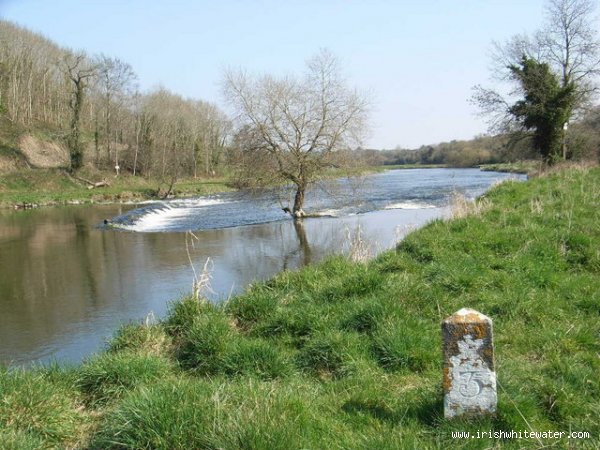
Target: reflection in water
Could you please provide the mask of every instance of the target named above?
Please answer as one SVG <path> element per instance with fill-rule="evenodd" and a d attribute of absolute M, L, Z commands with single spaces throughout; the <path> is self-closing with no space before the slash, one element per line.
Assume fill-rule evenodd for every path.
<path fill-rule="evenodd" d="M 302 265 L 309 265 L 311 262 L 311 248 L 309 244 L 304 225 L 304 222 L 300 220 L 294 220 L 293 223 L 296 234 L 298 239 L 299 245 L 300 250 L 302 254 Z M 287 266 L 282 269 L 287 270 Z"/>
<path fill-rule="evenodd" d="M 186 252 L 185 233 L 135 233 L 101 229 L 95 226 L 107 218 L 123 214 L 133 206 L 95 206 L 0 212 L 0 363 L 18 364 L 55 359 L 77 361 L 99 349 L 121 323 L 142 320 L 151 310 L 158 318 L 165 315 L 169 302 L 191 291 L 193 275 Z M 346 228 L 354 229 L 360 224 L 366 240 L 377 244 L 380 249 L 389 247 L 398 239 L 396 228 L 420 225 L 443 213 L 440 208 L 425 209 L 395 209 L 376 211 L 360 215 L 298 221 L 288 220 L 250 226 L 194 231 L 200 240 L 192 254 L 193 263 L 200 268 L 208 256 L 215 262 L 212 277 L 213 301 L 223 300 L 257 280 L 264 280 L 283 270 L 293 270 L 343 249 Z"/>
<path fill-rule="evenodd" d="M 0 362 L 14 364 L 55 359 L 77 361 L 99 348 L 121 323 L 143 319 L 151 310 L 159 317 L 167 312 L 168 302 L 191 291 L 193 274 L 187 258 L 184 233 L 129 233 L 102 230 L 95 227 L 103 218 L 121 213 L 118 206 L 99 206 L 94 208 L 80 207 L 26 211 L 0 214 Z M 394 224 L 410 222 L 417 224 L 436 216 L 440 210 L 402 211 L 377 212 L 352 217 L 329 219 L 308 219 L 302 222 L 288 221 L 252 226 L 194 232 L 200 240 L 192 254 L 193 263 L 200 268 L 208 256 L 214 261 L 212 285 L 214 301 L 225 299 L 257 280 L 263 280 L 283 270 L 292 270 L 321 259 L 328 254 L 339 252 L 344 243 L 344 229 L 361 223 L 367 237 L 387 246 L 395 240 Z"/>

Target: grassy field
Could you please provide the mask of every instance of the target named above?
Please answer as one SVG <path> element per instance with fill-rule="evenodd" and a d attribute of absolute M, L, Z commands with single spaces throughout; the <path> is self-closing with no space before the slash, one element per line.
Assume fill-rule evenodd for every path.
<path fill-rule="evenodd" d="M 40 206 L 47 205 L 60 205 L 70 203 L 90 203 L 138 201 L 159 198 L 161 188 L 165 189 L 166 185 L 157 180 L 136 177 L 126 174 L 115 178 L 114 173 L 84 170 L 78 176 L 96 182 L 104 179 L 109 182 L 110 186 L 92 189 L 88 189 L 87 184 L 70 176 L 63 169 L 29 169 L 0 174 L 0 207 L 11 207 L 15 205 L 32 204 Z M 214 178 L 184 179 L 176 182 L 173 193 L 176 197 L 204 195 L 233 190 L 227 183 L 227 178 Z"/>
<path fill-rule="evenodd" d="M 397 248 L 365 263 L 353 263 L 339 256 L 297 272 L 285 272 L 218 307 L 187 298 L 172 304 L 168 317 L 158 323 L 129 324 L 121 329 L 102 352 L 74 368 L 55 366 L 26 371 L 0 371 L 0 447 L 12 449 L 65 448 L 163 449 L 216 448 L 275 449 L 596 448 L 600 445 L 600 187 L 600 168 L 573 168 L 523 182 L 507 182 L 495 187 L 475 205 L 463 204 L 453 220 L 438 220 L 408 236 Z M 464 306 L 477 309 L 494 319 L 499 404 L 497 417 L 474 420 L 445 421 L 442 410 L 441 320 Z M 513 431 L 588 432 L 588 439 L 455 439 L 452 431 Z"/>

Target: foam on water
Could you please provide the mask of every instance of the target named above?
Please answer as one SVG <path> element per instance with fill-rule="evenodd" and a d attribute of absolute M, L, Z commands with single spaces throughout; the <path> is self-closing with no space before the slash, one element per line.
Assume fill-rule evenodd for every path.
<path fill-rule="evenodd" d="M 149 209 L 129 223 L 117 223 L 113 224 L 114 227 L 130 231 L 141 232 L 156 232 L 167 231 L 176 223 L 182 219 L 188 218 L 198 209 L 203 207 L 227 203 L 229 203 L 219 199 L 205 199 L 192 199 L 176 200 L 162 203 L 155 208 Z"/>
<path fill-rule="evenodd" d="M 385 209 L 387 210 L 394 209 L 426 209 L 435 208 L 436 206 L 434 205 L 422 203 L 410 202 L 402 202 L 400 203 L 396 203 L 385 206 L 384 210 Z"/>
<path fill-rule="evenodd" d="M 342 209 L 327 209 L 325 210 L 324 210 L 313 213 L 314 216 L 325 217 L 337 217 L 341 215 L 342 211 Z"/>

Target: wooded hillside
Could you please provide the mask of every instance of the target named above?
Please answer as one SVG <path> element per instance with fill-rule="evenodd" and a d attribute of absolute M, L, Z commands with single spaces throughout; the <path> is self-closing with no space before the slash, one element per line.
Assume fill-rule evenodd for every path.
<path fill-rule="evenodd" d="M 44 37 L 7 21 L 0 21 L 0 113 L 3 117 L 1 138 L 6 146 L 18 146 L 17 137 L 28 132 L 62 144 L 71 149 L 74 133 L 83 152 L 83 163 L 102 169 L 120 170 L 155 177 L 195 176 L 219 172 L 225 145 L 231 126 L 227 117 L 216 105 L 200 100 L 184 98 L 162 87 L 147 93 L 140 92 L 136 74 L 128 63 L 106 55 L 92 56 L 60 47 Z"/>

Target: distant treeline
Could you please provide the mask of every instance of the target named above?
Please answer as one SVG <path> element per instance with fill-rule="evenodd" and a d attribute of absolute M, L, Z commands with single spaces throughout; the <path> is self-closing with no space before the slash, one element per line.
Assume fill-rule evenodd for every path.
<path fill-rule="evenodd" d="M 517 133 L 495 136 L 480 136 L 470 140 L 455 140 L 433 145 L 425 145 L 415 149 L 407 149 L 397 148 L 393 150 L 381 151 L 364 150 L 373 164 L 384 165 L 445 165 L 453 167 L 472 167 L 485 164 L 505 163 L 528 159 L 538 159 L 539 156 L 532 146 L 530 133 Z M 600 108 L 596 107 L 589 110 L 584 117 L 571 125 L 567 134 L 566 144 L 569 158 L 577 160 L 586 159 L 600 160 Z"/>

